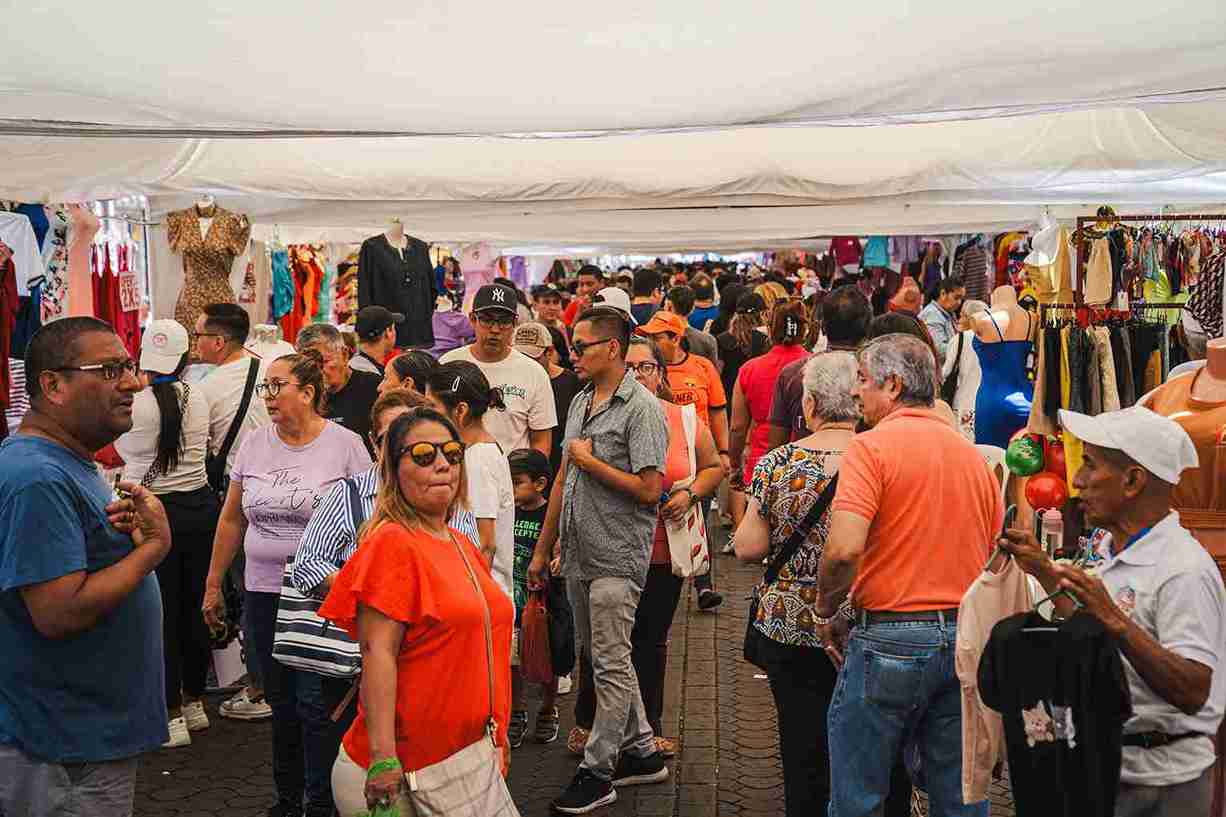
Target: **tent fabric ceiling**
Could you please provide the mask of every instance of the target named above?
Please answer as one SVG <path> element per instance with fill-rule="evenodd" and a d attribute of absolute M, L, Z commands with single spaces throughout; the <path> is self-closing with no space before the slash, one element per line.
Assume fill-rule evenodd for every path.
<path fill-rule="evenodd" d="M 375 131 L 442 134 L 546 134 L 783 123 L 872 124 L 976 118 L 1221 95 L 1226 84 L 1221 68 L 1226 39 L 1219 2 L 1197 0 L 1171 6 L 1136 0 L 1117 0 L 1108 8 L 1075 0 L 1055 0 L 1046 4 L 877 0 L 839 4 L 781 0 L 764 7 L 733 0 L 625 0 L 616 4 L 557 0 L 499 5 L 477 0 L 391 4 L 369 0 L 304 5 L 292 0 L 221 0 L 192 4 L 133 1 L 121 10 L 109 5 L 50 0 L 6 7 L 0 109 L 9 120 L 237 130 Z"/>
<path fill-rule="evenodd" d="M 1200 205 L 1226 202 L 1226 32 L 1219 4 L 1198 0 L 1180 6 L 1177 25 L 1168 6 L 1120 0 L 1110 10 L 1065 0 L 1038 8 L 953 0 L 939 5 L 873 1 L 841 6 L 784 0 L 763 11 L 747 3 L 631 0 L 613 6 L 551 2 L 502 7 L 466 0 L 443 4 L 300 4 L 223 0 L 186 7 L 138 0 L 123 11 L 53 0 L 6 10 L 6 72 L 0 79 L 0 197 L 30 201 L 71 201 L 144 194 L 164 213 L 207 191 L 265 228 L 342 241 L 366 236 L 396 214 L 426 240 L 646 250 L 756 247 L 838 233 L 901 232 L 935 233 L 1025 226 L 1037 216 L 1036 204 L 1157 203 Z M 45 39 L 24 33 L 56 28 L 55 58 L 48 59 Z"/>

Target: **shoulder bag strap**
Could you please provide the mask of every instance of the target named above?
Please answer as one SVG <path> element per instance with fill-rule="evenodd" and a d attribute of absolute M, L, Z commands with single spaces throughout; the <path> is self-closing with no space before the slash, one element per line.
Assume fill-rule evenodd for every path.
<path fill-rule="evenodd" d="M 692 478 L 696 476 L 696 441 L 697 419 L 696 408 L 692 403 L 681 407 L 683 426 L 688 448 L 689 470 L 689 476 Z"/>
<path fill-rule="evenodd" d="M 775 581 L 783 567 L 794 556 L 831 503 L 835 495 L 838 479 L 837 472 L 828 482 L 825 488 L 800 524 L 793 532 L 778 554 L 771 562 L 764 576 L 764 583 L 769 584 Z"/>
<path fill-rule="evenodd" d="M 494 715 L 495 693 L 494 686 L 493 667 L 494 657 L 492 647 L 491 616 L 488 605 L 477 578 L 461 545 L 449 529 L 449 535 L 463 562 L 482 606 L 485 638 L 487 650 L 487 668 L 489 700 L 489 719 L 487 725 L 487 731 L 492 742 L 496 745 L 497 727 Z"/>
<path fill-rule="evenodd" d="M 155 455 L 155 460 L 151 464 L 142 478 L 141 483 L 142 487 L 150 488 L 157 478 L 162 475 L 162 469 L 159 467 Z M 179 397 L 179 405 L 181 417 L 181 422 L 186 419 L 187 406 L 190 394 L 190 385 L 186 383 L 179 383 L 182 387 Z"/>
<path fill-rule="evenodd" d="M 243 395 L 238 410 L 231 423 L 217 456 L 219 461 L 224 464 L 235 441 L 239 430 L 247 414 L 255 387 L 260 362 L 255 358 L 251 358 Z"/>

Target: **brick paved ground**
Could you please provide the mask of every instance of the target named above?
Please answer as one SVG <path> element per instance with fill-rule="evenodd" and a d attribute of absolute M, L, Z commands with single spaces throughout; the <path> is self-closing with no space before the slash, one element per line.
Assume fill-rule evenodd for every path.
<path fill-rule="evenodd" d="M 682 748 L 667 783 L 624 790 L 617 804 L 599 813 L 613 817 L 716 817 L 783 814 L 783 795 L 774 708 L 766 680 L 740 657 L 749 589 L 761 571 L 759 566 L 742 566 L 729 557 L 716 556 L 717 581 L 726 601 L 717 614 L 699 612 L 688 583 L 672 629 L 664 726 L 669 736 L 679 737 Z M 138 781 L 136 817 L 261 817 L 274 797 L 270 770 L 271 730 L 267 723 L 247 724 L 217 718 L 218 696 L 206 703 L 213 725 L 188 748 L 162 751 L 144 760 Z M 546 747 L 528 743 L 514 752 L 510 785 L 524 817 L 543 817 L 549 813 L 548 804 L 573 776 L 577 759 L 567 753 L 563 740 L 573 721 L 573 695 L 562 698 L 562 739 Z M 1005 783 L 993 789 L 993 817 L 1012 817 L 1011 798 Z M 530 717 L 535 718 L 536 702 L 531 702 Z"/>

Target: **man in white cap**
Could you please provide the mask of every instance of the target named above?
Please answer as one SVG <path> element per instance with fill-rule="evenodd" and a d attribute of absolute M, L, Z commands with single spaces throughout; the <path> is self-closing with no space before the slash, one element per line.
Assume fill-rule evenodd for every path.
<path fill-rule="evenodd" d="M 1196 448 L 1179 424 L 1142 407 L 1091 416 L 1060 410 L 1061 426 L 1084 443 L 1084 462 L 1073 478 L 1088 523 L 1109 533 L 1102 545 L 1103 564 L 1093 575 L 1074 567 L 1054 565 L 1028 531 L 1009 530 L 999 544 L 1016 558 L 1022 569 L 1038 578 L 1048 592 L 1067 590 L 1118 639 L 1131 692 L 1133 716 L 1126 722 L 1116 817 L 1208 815 L 1212 798 L 1211 781 L 1215 755 L 1212 741 L 1226 709 L 1226 682 L 1219 670 L 1225 633 L 1226 590 L 1214 561 L 1183 526 L 1170 498 L 1183 470 L 1198 467 Z M 1072 600 L 1060 598 L 1056 609 L 1066 615 L 1072 612 Z"/>

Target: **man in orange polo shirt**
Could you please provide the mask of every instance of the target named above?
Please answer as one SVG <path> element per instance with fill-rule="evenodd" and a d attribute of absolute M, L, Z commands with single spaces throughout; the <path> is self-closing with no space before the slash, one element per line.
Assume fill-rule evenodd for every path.
<path fill-rule="evenodd" d="M 957 611 L 963 595 L 982 570 L 1003 520 L 1003 505 L 998 486 L 975 447 L 934 410 L 936 364 L 929 346 L 914 337 L 892 333 L 871 341 L 859 352 L 859 376 L 855 392 L 870 430 L 855 437 L 841 461 L 828 541 L 820 564 L 818 616 L 832 617 L 849 591 L 859 620 L 847 645 L 836 697 L 827 714 L 832 787 L 831 817 L 859 817 L 879 813 L 889 790 L 890 771 L 905 736 L 918 742 L 926 758 L 925 775 L 933 814 L 987 817 L 988 803 L 962 804 L 960 685 L 953 666 Z M 838 645 L 828 638 L 826 648 L 833 659 L 842 661 Z M 830 618 L 818 618 L 819 625 L 830 634 Z"/>

